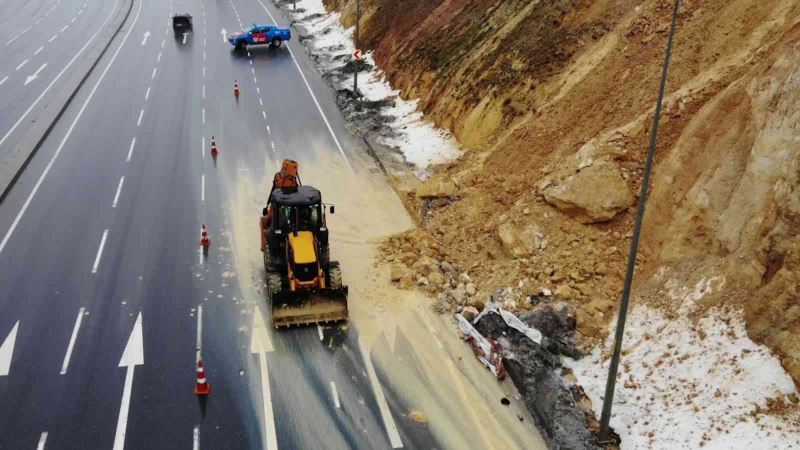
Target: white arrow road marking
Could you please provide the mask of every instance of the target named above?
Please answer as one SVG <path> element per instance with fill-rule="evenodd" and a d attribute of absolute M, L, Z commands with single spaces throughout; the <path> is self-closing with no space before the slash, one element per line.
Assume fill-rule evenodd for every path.
<path fill-rule="evenodd" d="M 114 443 L 113 450 L 123 450 L 124 446 L 128 417 L 133 379 L 135 366 L 144 364 L 143 348 L 142 319 L 141 311 L 139 313 L 120 361 L 119 367 L 127 367 L 126 376 L 118 419 Z"/>
<path fill-rule="evenodd" d="M 185 45 L 187 41 L 187 33 L 185 32 L 183 33 L 183 37 L 182 44 L 184 44 Z"/>
<path fill-rule="evenodd" d="M 0 376 L 6 376 L 9 374 L 11 361 L 13 353 L 15 342 L 19 324 L 18 320 L 0 348 Z"/>
<path fill-rule="evenodd" d="M 98 269 L 100 260 L 102 255 L 103 251 L 105 245 L 109 230 L 105 229 L 101 239 L 94 263 L 92 269 L 92 273 L 96 273 Z"/>
<path fill-rule="evenodd" d="M 221 33 L 223 38 L 223 42 L 227 42 L 228 38 L 227 37 L 227 32 L 224 27 L 220 32 Z"/>
<path fill-rule="evenodd" d="M 47 66 L 47 63 L 45 63 L 38 69 L 37 69 L 35 73 L 27 77 L 25 82 L 24 83 L 25 87 L 26 86 L 31 82 L 37 78 L 38 78 L 39 73 Z"/>
<path fill-rule="evenodd" d="M 273 351 L 273 346 L 265 324 L 264 318 L 259 307 L 255 305 L 255 310 L 252 329 L 251 342 L 251 353 L 259 355 L 259 361 L 262 391 L 262 399 L 264 423 L 265 450 L 277 450 L 277 438 L 270 389 L 266 353 Z"/>
<path fill-rule="evenodd" d="M 148 30 L 143 34 L 143 38 L 141 44 L 143 47 L 146 43 L 146 42 L 151 34 L 149 30 Z"/>
<path fill-rule="evenodd" d="M 37 450 L 44 450 L 48 435 L 48 431 L 44 431 L 41 435 L 37 446 Z"/>
<path fill-rule="evenodd" d="M 380 384 L 370 357 L 369 348 L 362 338 L 359 338 L 358 341 L 363 360 L 367 369 L 368 377 L 374 393 L 392 448 L 402 448 L 403 444 L 390 410 L 381 385 Z"/>
<path fill-rule="evenodd" d="M 79 310 L 73 330 L 68 346 L 62 365 L 60 373 L 62 375 L 66 374 L 74 347 L 77 337 L 82 321 L 82 317 L 84 316 L 85 308 L 81 307 Z"/>
<path fill-rule="evenodd" d="M 335 406 L 337 409 L 341 409 L 341 407 L 335 383 L 331 380 L 330 384 L 334 401 Z"/>

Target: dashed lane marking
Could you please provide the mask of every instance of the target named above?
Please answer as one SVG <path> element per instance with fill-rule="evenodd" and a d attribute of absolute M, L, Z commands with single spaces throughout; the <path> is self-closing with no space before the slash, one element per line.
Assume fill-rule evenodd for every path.
<path fill-rule="evenodd" d="M 335 383 L 331 380 L 330 384 L 333 398 L 335 406 L 337 409 L 341 409 L 341 407 L 338 394 Z"/>
<path fill-rule="evenodd" d="M 85 311 L 85 307 L 81 307 L 78 312 L 76 320 L 65 355 L 61 368 L 60 374 L 63 375 L 67 373 L 68 368 L 71 357 L 74 347 L 79 331 Z"/>
<path fill-rule="evenodd" d="M 128 154 L 127 155 L 126 162 L 129 162 L 131 159 L 133 152 L 136 140 L 136 137 L 133 137 L 130 145 Z"/>
<path fill-rule="evenodd" d="M 149 98 L 149 96 L 151 89 L 151 88 L 152 87 L 148 86 L 145 96 L 145 100 L 146 102 Z"/>
<path fill-rule="evenodd" d="M 112 205 L 112 208 L 116 208 L 123 185 L 125 176 L 121 176 Z"/>
<path fill-rule="evenodd" d="M 48 435 L 48 431 L 44 431 L 40 436 L 37 447 L 37 450 L 44 450 L 45 448 L 46 443 Z"/>
<path fill-rule="evenodd" d="M 17 71 L 28 63 L 28 59 L 25 59 L 21 64 L 17 66 L 15 70 Z"/>
<path fill-rule="evenodd" d="M 142 108 L 138 117 L 137 123 L 137 127 L 139 127 L 141 124 L 143 117 L 144 111 Z"/>
<path fill-rule="evenodd" d="M 92 273 L 97 273 L 102 255 L 107 238 L 109 230 L 105 229 L 100 242 L 94 263 L 92 269 Z"/>

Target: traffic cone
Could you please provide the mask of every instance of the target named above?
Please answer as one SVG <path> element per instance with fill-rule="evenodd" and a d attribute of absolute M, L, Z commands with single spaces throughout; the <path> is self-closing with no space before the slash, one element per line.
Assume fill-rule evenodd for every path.
<path fill-rule="evenodd" d="M 206 396 L 210 394 L 210 390 L 211 388 L 210 383 L 208 383 L 206 379 L 203 365 L 202 360 L 198 360 L 196 369 L 197 375 L 196 385 L 194 391 L 195 395 L 202 396 Z"/>
<path fill-rule="evenodd" d="M 211 240 L 209 236 L 206 228 L 204 224 L 201 227 L 201 235 L 200 244 L 201 246 L 206 248 L 210 246 L 211 242 Z"/>
<path fill-rule="evenodd" d="M 234 86 L 234 93 L 235 97 L 239 98 L 239 90 L 238 83 L 235 79 Z"/>
<path fill-rule="evenodd" d="M 211 143 L 211 155 L 212 157 L 216 157 L 218 155 L 218 151 L 215 140 L 214 136 L 212 134 Z"/>

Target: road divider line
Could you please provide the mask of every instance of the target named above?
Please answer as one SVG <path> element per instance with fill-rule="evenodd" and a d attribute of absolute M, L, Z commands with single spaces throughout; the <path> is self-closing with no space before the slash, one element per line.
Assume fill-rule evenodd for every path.
<path fill-rule="evenodd" d="M 121 191 L 124 181 L 125 177 L 121 176 L 112 205 L 112 208 L 116 208 Z"/>
<path fill-rule="evenodd" d="M 8 41 L 7 41 L 5 45 L 9 45 L 14 42 L 14 41 L 18 39 L 19 35 L 16 35 Z"/>
<path fill-rule="evenodd" d="M 142 108 L 138 117 L 137 123 L 137 127 L 139 127 L 141 124 L 144 112 L 144 111 Z"/>
<path fill-rule="evenodd" d="M 263 107 L 263 102 L 261 98 L 259 96 L 259 102 L 261 107 Z"/>
<path fill-rule="evenodd" d="M 51 37 L 48 41 L 48 43 L 51 43 L 57 38 L 58 34 L 56 34 L 52 36 Z"/>
<path fill-rule="evenodd" d="M 330 384 L 333 398 L 335 406 L 337 409 L 341 409 L 341 405 L 340 403 L 338 394 L 335 383 L 331 380 Z"/>
<path fill-rule="evenodd" d="M 40 438 L 37 445 L 37 450 L 44 450 L 45 448 L 46 443 L 48 435 L 48 431 L 44 431 L 40 436 Z"/>
<path fill-rule="evenodd" d="M 378 379 L 369 353 L 370 349 L 362 338 L 359 337 L 358 341 L 362 357 L 366 367 L 369 380 L 379 408 L 379 411 L 383 420 L 385 428 L 389 438 L 392 448 L 402 448 L 403 444 L 396 425 L 390 411 L 385 395 Z"/>
<path fill-rule="evenodd" d="M 258 87 L 256 87 L 256 90 L 259 95 L 260 95 L 260 88 Z"/>
<path fill-rule="evenodd" d="M 130 162 L 133 152 L 136 140 L 136 137 L 133 137 L 130 145 L 128 154 L 127 155 L 126 162 Z"/>
<path fill-rule="evenodd" d="M 270 135 L 271 134 L 271 130 L 269 125 L 267 125 L 267 131 Z"/>
<path fill-rule="evenodd" d="M 145 97 L 145 101 L 147 101 L 149 99 L 149 95 L 151 90 L 151 88 L 152 87 L 148 86 Z"/>
<path fill-rule="evenodd" d="M 86 308 L 82 307 L 79 310 L 66 352 L 61 368 L 60 374 L 62 375 L 66 374 L 74 347 L 77 338 L 84 314 Z"/>
<path fill-rule="evenodd" d="M 161 63 L 160 62 L 162 56 L 162 52 L 159 52 L 157 56 L 157 62 Z"/>
<path fill-rule="evenodd" d="M 16 67 L 15 71 L 17 71 L 28 63 L 28 59 L 25 59 L 21 64 Z"/>
<path fill-rule="evenodd" d="M 205 152 L 206 144 L 205 137 L 202 138 L 201 152 L 202 158 L 205 159 L 206 151 Z"/>
<path fill-rule="evenodd" d="M 154 67 L 151 77 L 151 79 L 154 79 L 156 75 L 157 71 L 157 67 Z"/>
<path fill-rule="evenodd" d="M 37 49 L 34 53 L 34 55 L 38 55 L 38 53 L 40 53 L 44 48 L 44 46 L 41 46 L 41 47 Z"/>
<path fill-rule="evenodd" d="M 266 115 L 265 111 L 262 110 L 262 115 L 264 119 L 265 121 L 266 119 Z"/>
<path fill-rule="evenodd" d="M 203 308 L 202 304 L 198 305 L 197 312 L 197 325 L 196 348 L 196 363 L 201 360 L 202 352 L 202 341 L 203 319 Z"/>
<path fill-rule="evenodd" d="M 92 269 L 92 273 L 96 273 L 98 269 L 101 258 L 107 238 L 109 230 L 105 229 L 100 242 L 94 263 Z"/>
<path fill-rule="evenodd" d="M 205 179 L 204 175 L 205 174 L 201 175 L 201 202 L 204 202 L 205 200 Z"/>
<path fill-rule="evenodd" d="M 69 28 L 69 24 L 65 25 L 59 32 L 59 33 L 63 33 L 65 31 Z"/>
<path fill-rule="evenodd" d="M 270 144 L 273 151 L 275 151 L 275 146 L 273 141 L 270 141 Z"/>
<path fill-rule="evenodd" d="M 200 435 L 199 432 L 199 425 L 196 425 L 193 430 L 193 450 L 198 450 L 200 449 L 199 440 Z"/>
<path fill-rule="evenodd" d="M 91 99 L 124 45 L 131 31 L 138 20 L 141 10 L 141 2 L 131 26 L 104 70 L 93 87 L 66 133 L 26 200 L 0 243 L 0 254 L 3 251 L 8 241 L 16 228 L 46 176 L 49 172 L 82 115 Z M 112 15 L 109 15 L 107 19 L 95 33 L 92 37 L 63 69 L 19 119 L 0 141 L 0 146 L 24 119 L 52 86 L 78 57 L 105 25 Z M 113 9 L 116 9 L 116 1 Z"/>
<path fill-rule="evenodd" d="M 2 85 L 7 79 L 8 81 L 9 76 L 5 76 L 1 81 L 0 79 L 0 85 Z"/>

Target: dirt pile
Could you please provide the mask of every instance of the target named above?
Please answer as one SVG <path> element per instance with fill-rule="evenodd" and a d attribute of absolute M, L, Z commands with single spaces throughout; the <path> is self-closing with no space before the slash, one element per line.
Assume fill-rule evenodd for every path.
<path fill-rule="evenodd" d="M 416 215 L 421 229 L 395 238 L 386 244 L 387 260 L 396 266 L 397 281 L 439 294 L 461 304 L 460 279 L 465 272 L 480 298 L 502 287 L 519 310 L 530 307 L 529 298 L 546 290 L 576 306 L 579 335 L 595 342 L 602 337 L 620 292 L 634 204 L 639 187 L 672 5 L 671 1 L 455 1 L 451 2 L 363 0 L 362 47 L 374 51 L 375 60 L 405 98 L 420 98 L 420 108 L 440 126 L 450 129 L 468 151 L 462 158 L 436 170 L 434 182 L 448 187 L 441 192 L 405 190 L 403 201 Z M 669 311 L 670 299 L 645 293 L 658 267 L 668 266 L 690 278 L 713 272 L 731 280 L 727 293 L 707 302 L 728 303 L 743 308 L 750 337 L 775 349 L 796 381 L 800 378 L 800 233 L 800 145 L 797 100 L 800 1 L 710 0 L 682 3 L 660 131 L 653 182 L 639 261 L 637 289 L 643 300 Z M 342 11 L 345 26 L 354 24 L 354 1 L 328 1 L 328 6 Z M 426 251 L 434 257 L 442 274 L 430 281 L 430 264 L 416 264 Z M 443 262 L 458 270 L 441 270 Z"/>

